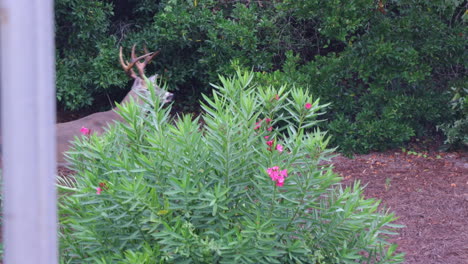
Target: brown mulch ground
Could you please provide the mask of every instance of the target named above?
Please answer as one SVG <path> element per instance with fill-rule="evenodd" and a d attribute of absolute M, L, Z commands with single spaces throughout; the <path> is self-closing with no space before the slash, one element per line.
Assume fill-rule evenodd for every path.
<path fill-rule="evenodd" d="M 343 183 L 348 186 L 356 180 L 360 180 L 362 184 L 367 184 L 364 195 L 369 198 L 377 198 L 382 200 L 382 205 L 392 210 L 399 218 L 396 223 L 407 226 L 400 230 L 400 235 L 391 240 L 399 245 L 400 252 L 406 252 L 406 264 L 433 264 L 437 263 L 452 264 L 468 264 L 468 153 L 464 152 L 440 153 L 434 152 L 428 153 L 427 157 L 421 157 L 398 150 L 364 155 L 356 155 L 353 160 L 339 155 L 333 159 L 335 169 L 344 179 Z"/>

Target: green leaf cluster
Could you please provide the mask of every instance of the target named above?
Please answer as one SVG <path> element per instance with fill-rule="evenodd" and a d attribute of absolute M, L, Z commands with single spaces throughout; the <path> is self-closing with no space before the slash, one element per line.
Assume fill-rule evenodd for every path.
<path fill-rule="evenodd" d="M 451 108 L 453 112 L 458 114 L 458 118 L 454 121 L 450 122 L 446 122 L 438 126 L 437 128 L 443 131 L 446 136 L 446 140 L 445 143 L 449 144 L 449 148 L 464 148 L 468 147 L 468 89 L 460 87 L 451 87 L 454 95 L 451 101 Z"/>
<path fill-rule="evenodd" d="M 287 51 L 285 62 L 278 71 L 257 74 L 258 80 L 263 83 L 277 85 L 287 82 L 306 87 L 326 101 L 332 103 L 325 118 L 330 121 L 323 126 L 333 137 L 331 144 L 340 147 L 341 151 L 348 153 L 365 153 L 375 150 L 380 151 L 401 146 L 413 137 L 434 136 L 437 126 L 445 123 L 451 126 L 457 120 L 456 129 L 452 130 L 451 138 L 462 138 L 468 134 L 463 124 L 467 114 L 451 108 L 450 98 L 457 94 L 452 92 L 450 87 L 455 87 L 458 92 L 467 85 L 466 21 L 465 17 L 466 5 L 459 1 L 430 1 L 405 0 L 401 1 L 382 1 L 384 5 L 383 13 L 369 1 L 329 1 L 330 5 L 340 3 L 347 6 L 346 10 L 351 10 L 350 5 L 357 5 L 364 15 L 354 22 L 361 27 L 349 28 L 337 23 L 346 35 L 343 39 L 339 33 L 333 39 L 331 34 L 326 35 L 331 41 L 314 41 L 309 47 L 317 48 L 318 54 L 310 61 L 306 54 L 299 50 Z M 329 14 L 334 8 L 325 4 L 318 8 L 317 1 L 285 1 L 290 9 L 294 7 L 305 18 L 311 18 L 320 14 Z M 347 13 L 341 13 L 342 19 L 348 19 Z M 327 39 L 319 36 L 318 39 Z"/>
<path fill-rule="evenodd" d="M 135 44 L 140 47 L 145 44 L 150 50 L 162 50 L 153 65 L 149 65 L 147 72 L 158 74 L 178 96 L 181 109 L 193 108 L 202 94 L 210 91 L 209 83 L 217 80 L 218 74 L 234 74 L 237 65 L 256 72 L 263 77 L 256 80 L 269 85 L 281 85 L 287 82 L 309 89 L 331 105 L 325 117 L 330 121 L 321 127 L 333 136 L 331 144 L 346 152 L 364 152 L 400 147 L 412 137 L 433 136 L 437 126 L 445 125 L 452 126 L 457 119 L 456 134 L 466 135 L 462 128 L 466 116 L 450 108 L 450 99 L 454 96 L 449 87 L 463 88 L 467 85 L 466 20 L 466 2 L 458 0 L 445 1 L 399 0 L 340 0 L 320 1 L 316 0 L 274 1 L 162 0 L 158 1 L 138 0 L 127 1 L 79 0 L 57 0 L 56 5 L 57 96 L 61 106 L 70 109 L 78 109 L 91 104 L 94 98 L 106 93 L 117 94 L 118 90 L 129 86 L 130 82 L 121 70 L 117 60 L 119 45 L 127 49 Z M 453 133 L 446 132 L 449 138 L 454 138 Z"/>
<path fill-rule="evenodd" d="M 317 128 L 326 106 L 304 89 L 285 86 L 278 88 L 254 84 L 254 73 L 237 71 L 234 77 L 228 78 L 220 76 L 211 96 L 204 96 L 203 113 L 199 116 L 184 115 L 173 118 L 169 115 L 170 107 L 161 106 L 156 95 L 141 99 L 147 103 L 142 106 L 131 103 L 118 107 L 124 122 L 112 125 L 104 135 L 83 137 L 74 142 L 74 147 L 68 154 L 76 172 L 74 185 L 61 188 L 60 215 L 61 231 L 60 242 L 61 262 L 66 263 L 399 263 L 404 258 L 386 240 L 398 226 L 391 223 L 396 219 L 393 213 L 378 209 L 379 201 L 363 198 L 363 187 L 357 182 L 351 187 L 341 187 L 339 178 L 325 162 L 331 158 L 333 150 L 327 147 L 330 138 Z M 288 172 L 283 186 L 275 185 L 266 170 L 275 166 Z M 101 188 L 100 194 L 96 194 L 96 188 Z"/>

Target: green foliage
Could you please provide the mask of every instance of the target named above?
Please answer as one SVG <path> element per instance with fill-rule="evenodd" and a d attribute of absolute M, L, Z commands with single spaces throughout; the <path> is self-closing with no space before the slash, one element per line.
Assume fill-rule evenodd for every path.
<path fill-rule="evenodd" d="M 284 68 L 280 71 L 276 71 L 272 73 L 260 73 L 256 75 L 258 82 L 271 85 L 277 86 L 282 82 L 288 82 L 307 87 L 316 94 L 321 94 L 323 99 L 332 102 L 326 117 L 330 122 L 321 124 L 323 128 L 329 130 L 331 134 L 335 136 L 332 140 L 333 145 L 338 145 L 341 151 L 348 153 L 353 152 L 368 152 L 372 150 L 383 150 L 400 146 L 414 135 L 423 135 L 429 126 L 442 122 L 443 118 L 448 116 L 446 112 L 448 108 L 445 103 L 448 95 L 432 90 L 424 90 L 423 87 L 415 86 L 410 89 L 406 86 L 402 87 L 397 81 L 392 82 L 390 87 L 373 83 L 366 83 L 362 80 L 356 81 L 343 75 L 344 69 L 352 66 L 345 66 L 342 59 L 331 57 L 322 57 L 313 62 L 298 67 L 295 62 L 298 58 L 289 53 Z"/>
<path fill-rule="evenodd" d="M 353 152 L 368 152 L 372 150 L 383 150 L 399 146 L 406 142 L 413 136 L 422 136 L 434 133 L 436 126 L 454 118 L 457 114 L 449 109 L 450 94 L 445 91 L 452 82 L 463 82 L 467 69 L 465 43 L 466 28 L 460 15 L 464 12 L 460 1 L 430 3 L 423 1 L 388 1 L 385 13 L 363 11 L 370 16 L 359 21 L 365 21 L 367 29 L 358 28 L 354 31 L 347 30 L 346 41 L 340 36 L 342 50 L 335 41 L 335 52 L 331 51 L 323 55 L 316 55 L 313 60 L 304 62 L 302 54 L 289 52 L 281 70 L 264 74 L 256 74 L 259 82 L 276 85 L 286 82 L 308 87 L 312 92 L 331 104 L 326 118 L 331 121 L 324 126 L 334 137 L 332 143 L 346 153 Z M 315 1 L 291 1 L 290 5 L 295 5 L 301 13 L 315 14 L 315 9 L 310 6 Z M 323 48 L 330 49 L 326 43 Z M 457 127 L 461 128 L 462 120 Z M 359 1 L 355 4 L 365 4 Z"/>
<path fill-rule="evenodd" d="M 117 62 L 118 46 L 130 47 L 134 44 L 141 45 L 145 44 L 151 50 L 162 50 L 156 60 L 155 66 L 150 66 L 149 71 L 154 72 L 154 68 L 168 82 L 170 89 L 190 93 L 196 98 L 203 92 L 209 91 L 209 81 L 215 81 L 219 72 L 232 72 L 229 60 L 236 59 L 244 65 L 252 65 L 257 69 L 271 69 L 272 59 L 276 52 L 271 46 L 272 34 L 276 29 L 272 18 L 263 13 L 273 13 L 273 9 L 261 9 L 249 8 L 240 3 L 223 5 L 216 1 L 204 1 L 200 3 L 189 1 L 166 0 L 157 4 L 149 1 L 133 1 L 129 3 L 122 1 L 105 1 L 61 0 L 56 3 L 57 45 L 57 98 L 66 108 L 77 109 L 90 104 L 94 95 L 112 88 L 125 86 L 126 77 Z"/>
<path fill-rule="evenodd" d="M 155 14 L 154 22 L 149 30 L 145 30 L 145 40 L 155 41 L 155 45 L 163 51 L 158 59 L 158 63 L 167 70 L 164 73 L 165 78 L 173 88 L 190 90 L 196 87 L 196 95 L 208 91 L 208 83 L 216 80 L 219 73 L 233 72 L 229 60 L 236 59 L 243 65 L 251 65 L 256 69 L 269 69 L 273 66 L 271 61 L 274 53 L 265 47 L 270 44 L 272 39 L 269 33 L 273 31 L 274 25 L 270 18 L 261 15 L 262 12 L 253 8 L 248 8 L 242 4 L 229 5 L 229 7 L 223 6 L 216 1 L 203 1 L 196 6 L 185 4 L 180 1 L 167 1 L 162 12 Z"/>
<path fill-rule="evenodd" d="M 333 40 L 334 39 L 344 41 L 353 33 L 365 25 L 368 21 L 375 9 L 374 0 L 359 0 L 355 1 L 339 0 L 324 1 L 314 0 L 285 0 L 280 7 L 280 9 L 291 12 L 293 16 L 303 21 L 312 21 L 316 24 L 318 33 L 329 39 Z"/>
<path fill-rule="evenodd" d="M 446 143 L 455 148 L 462 146 L 467 147 L 468 145 L 468 109 L 467 105 L 468 97 L 468 89 L 464 88 L 458 88 L 453 87 L 454 96 L 451 101 L 452 109 L 451 109 L 458 117 L 453 123 L 447 122 L 437 127 L 443 131 L 447 138 L 445 142 Z"/>
<path fill-rule="evenodd" d="M 68 108 L 79 108 L 91 103 L 94 96 L 118 87 L 123 88 L 127 80 L 117 62 L 118 46 L 147 45 L 150 50 L 162 50 L 147 72 L 159 74 L 180 97 L 178 104 L 193 105 L 202 94 L 210 91 L 209 83 L 216 81 L 218 74 L 233 74 L 235 68 L 231 64 L 258 72 L 260 82 L 280 86 L 286 81 L 307 88 L 331 104 L 326 117 L 329 121 L 321 127 L 334 136 L 331 143 L 345 152 L 367 152 L 401 146 L 412 137 L 433 135 L 437 127 L 444 124 L 451 126 L 458 120 L 456 128 L 450 128 L 450 138 L 463 132 L 465 122 L 456 111 L 450 111 L 449 87 L 466 82 L 467 69 L 466 50 L 466 3 L 459 0 L 442 1 L 400 0 L 361 0 L 351 1 L 343 0 L 321 1 L 315 0 L 275 1 L 207 1 L 161 0 L 105 1 L 59 0 L 56 5 L 57 27 L 57 71 L 58 99 Z"/>
<path fill-rule="evenodd" d="M 118 54 L 113 36 L 109 37 L 108 33 L 110 26 L 110 18 L 113 14 L 112 5 L 103 1 L 67 0 L 55 1 L 56 35 L 57 53 L 56 57 L 57 83 L 57 97 L 59 102 L 69 109 L 76 109 L 92 103 L 93 95 L 114 86 L 123 86 L 126 79 L 116 62 Z"/>
<path fill-rule="evenodd" d="M 358 182 L 352 187 L 343 188 L 338 184 L 340 179 L 329 166 L 322 165 L 321 161 L 328 160 L 333 150 L 326 148 L 330 138 L 316 127 L 325 107 L 306 90 L 286 86 L 276 89 L 269 86 L 255 86 L 252 82 L 253 74 L 238 72 L 234 78 L 219 77 L 221 84 L 216 86 L 212 96 L 204 96 L 203 113 L 198 119 L 186 114 L 172 120 L 169 116 L 170 109 L 160 106 L 157 97 L 146 98 L 147 105 L 141 106 L 131 103 L 120 107 L 120 112 L 125 121 L 112 127 L 102 136 L 84 137 L 76 141 L 69 155 L 77 174 L 75 186 L 61 188 L 64 193 L 60 200 L 61 225 L 61 258 L 64 263 L 359 263 L 400 263 L 403 256 L 395 253 L 396 245 L 389 245 L 385 240 L 397 226 L 390 223 L 396 219 L 392 213 L 378 210 L 379 201 L 363 199 L 363 188 Z M 274 175 L 273 170 L 288 174 L 283 183 Z M 100 194 L 96 194 L 96 188 L 101 188 Z"/>

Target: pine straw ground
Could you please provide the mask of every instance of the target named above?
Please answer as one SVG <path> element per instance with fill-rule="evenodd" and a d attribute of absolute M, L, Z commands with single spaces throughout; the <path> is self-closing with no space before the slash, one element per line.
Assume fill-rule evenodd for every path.
<path fill-rule="evenodd" d="M 468 264 L 468 153 L 459 152 L 445 153 L 431 152 L 421 157 L 398 150 L 364 155 L 356 155 L 353 160 L 339 155 L 332 160 L 336 170 L 344 179 L 343 184 L 350 185 L 356 180 L 360 180 L 362 184 L 366 185 L 365 196 L 369 198 L 377 198 L 382 200 L 382 205 L 396 213 L 399 218 L 396 223 L 405 225 L 398 236 L 393 238 L 392 242 L 399 244 L 399 250 L 406 253 L 406 264 L 433 264 L 437 263 L 450 264 Z"/>

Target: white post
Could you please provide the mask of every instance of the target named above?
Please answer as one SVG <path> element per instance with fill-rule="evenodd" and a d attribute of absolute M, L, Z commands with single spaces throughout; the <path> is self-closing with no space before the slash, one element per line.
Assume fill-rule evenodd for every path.
<path fill-rule="evenodd" d="M 3 166 L 3 220 L 4 264 L 54 264 L 58 263 L 57 244 L 57 227 L 55 177 L 56 170 L 55 151 L 55 126 L 54 33 L 53 9 L 54 5 L 52 0 L 0 0 L 1 62 L 1 79 L 2 97 L 1 95 Z"/>

